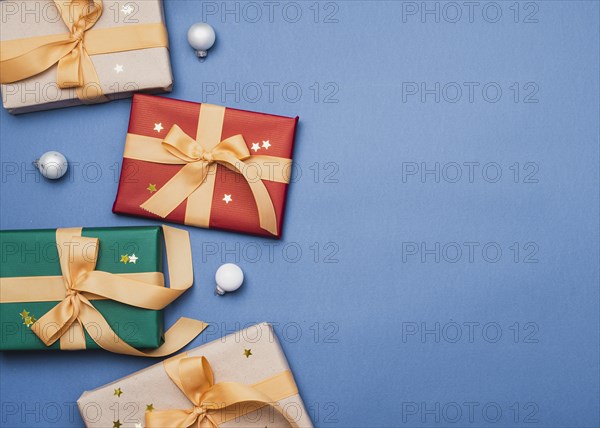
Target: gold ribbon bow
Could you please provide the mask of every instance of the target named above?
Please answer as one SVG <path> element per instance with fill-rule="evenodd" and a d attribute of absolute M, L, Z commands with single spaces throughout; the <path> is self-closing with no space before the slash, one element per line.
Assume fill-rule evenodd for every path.
<path fill-rule="evenodd" d="M 193 275 L 189 236 L 184 230 L 163 226 L 169 269 L 170 289 L 162 286 L 162 274 L 157 281 L 156 276 L 147 274 L 121 275 L 95 270 L 99 246 L 99 239 L 81 236 L 82 228 L 57 229 L 56 238 L 62 277 L 32 277 L 0 278 L 0 302 L 21 301 L 37 301 L 44 297 L 37 294 L 43 289 L 52 292 L 60 282 L 64 287 L 64 299 L 32 325 L 31 330 L 48 346 L 60 340 L 62 350 L 85 349 L 84 328 L 101 348 L 116 353 L 139 356 L 160 357 L 171 354 L 186 345 L 205 329 L 207 325 L 200 321 L 181 317 L 165 334 L 165 344 L 154 350 L 143 352 L 132 347 L 119 338 L 90 300 L 105 298 L 133 306 L 156 310 L 161 310 L 193 285 Z"/>
<path fill-rule="evenodd" d="M 199 428 L 217 428 L 218 424 L 241 417 L 246 414 L 268 405 L 278 411 L 289 423 L 292 428 L 297 428 L 296 422 L 288 417 L 286 412 L 275 402 L 299 393 L 289 370 L 252 386 L 234 382 L 227 382 L 215 383 L 212 369 L 206 357 L 188 357 L 184 354 L 164 361 L 164 368 L 171 379 L 193 404 L 192 408 L 185 410 L 180 409 L 146 412 L 146 428 L 186 428 L 194 425 Z"/>
<path fill-rule="evenodd" d="M 277 234 L 277 224 L 275 210 L 269 194 L 263 182 L 250 177 L 244 163 L 251 156 L 244 139 L 241 135 L 236 135 L 220 142 L 212 150 L 206 147 L 183 132 L 179 126 L 174 124 L 162 143 L 163 148 L 184 162 L 185 166 L 155 194 L 140 207 L 145 210 L 164 218 L 193 193 L 197 188 L 203 184 L 209 172 L 210 166 L 216 163 L 227 167 L 241 174 L 246 180 L 250 187 L 257 205 L 261 227 L 273 234 Z"/>
<path fill-rule="evenodd" d="M 258 209 L 260 227 L 274 235 L 278 233 L 277 220 L 274 206 L 268 191 L 263 182 L 263 178 L 274 181 L 289 182 L 284 171 L 292 164 L 290 159 L 266 156 L 251 156 L 245 141 L 242 135 L 236 135 L 221 141 L 221 133 L 225 112 L 225 107 L 208 104 L 201 104 L 197 138 L 190 137 L 178 125 L 173 125 L 164 140 L 158 140 L 159 146 L 155 145 L 157 139 L 128 133 L 124 157 L 168 164 L 181 164 L 185 166 L 156 193 L 141 205 L 142 209 L 164 218 L 179 206 L 184 200 L 188 199 L 188 207 L 186 211 L 186 224 L 192 224 L 208 227 L 217 163 L 242 175 L 250 187 Z M 258 176 L 251 176 L 249 165 L 255 166 L 258 171 Z"/>
<path fill-rule="evenodd" d="M 110 53 L 158 47 L 168 47 L 168 37 L 164 24 L 144 24 L 95 30 L 91 30 L 103 13 L 102 0 L 53 0 L 69 32 L 65 34 L 42 36 L 0 42 L 0 83 L 13 83 L 36 75 L 57 64 L 57 82 L 60 89 L 77 88 L 77 96 L 84 101 L 99 100 L 102 96 L 99 80 L 90 55 Z"/>

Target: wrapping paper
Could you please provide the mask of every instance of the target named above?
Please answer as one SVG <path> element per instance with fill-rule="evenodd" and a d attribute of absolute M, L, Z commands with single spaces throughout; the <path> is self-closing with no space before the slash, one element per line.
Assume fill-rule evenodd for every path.
<path fill-rule="evenodd" d="M 123 427 L 145 427 L 145 410 L 150 407 L 155 411 L 171 409 L 189 409 L 191 404 L 182 391 L 170 380 L 161 362 L 145 369 L 94 390 L 83 393 L 77 403 L 86 427 L 91 428 L 113 427 L 117 421 Z M 213 369 L 215 382 L 235 382 L 247 384 L 254 384 L 290 369 L 286 359 L 270 324 L 262 323 L 211 342 L 187 352 L 188 356 L 203 356 L 208 359 Z M 222 427 L 289 427 L 289 423 L 279 414 L 267 406 L 230 421 L 218 425 Z M 299 427 L 311 428 L 312 424 L 301 397 L 297 394 L 277 402 Z M 246 356 L 247 351 L 251 352 L 250 356 Z"/>
<path fill-rule="evenodd" d="M 155 272 L 163 272 L 162 261 L 162 231 L 160 227 L 142 227 L 100 228 L 84 228 L 82 236 L 100 238 L 100 252 L 98 258 L 97 269 L 117 274 Z M 2 257 L 0 261 L 0 277 L 58 276 L 62 274 L 55 239 L 55 229 L 47 230 L 28 230 L 0 231 L 0 246 L 2 250 Z M 163 320 L 162 311 L 138 308 L 110 300 L 94 300 L 93 304 L 108 322 L 112 329 L 127 343 L 137 348 L 156 348 L 163 343 Z M 0 303 L 0 323 L 3 333 L 0 337 L 0 350 L 37 350 L 60 349 L 59 342 L 47 347 L 34 333 L 27 324 L 38 319 L 60 302 L 58 301 L 41 301 L 37 302 Z M 98 349 L 99 347 L 86 332 L 86 349 Z M 121 256 L 126 255 L 135 257 L 135 263 L 129 262 L 123 264 Z"/>
<path fill-rule="evenodd" d="M 208 105 L 159 97 L 136 94 L 133 101 L 120 182 L 113 209 L 115 213 L 139 216 L 195 226 L 221 229 L 275 238 L 281 237 L 288 187 L 288 183 L 283 181 L 291 176 L 291 161 L 298 118 L 285 117 L 226 108 L 222 117 L 222 123 L 207 121 L 203 130 L 200 115 Z M 275 226 L 271 232 L 261 227 L 257 202 L 248 182 L 241 174 L 221 164 L 213 164 L 215 171 L 206 178 L 213 178 L 212 183 L 205 182 L 193 193 L 164 217 L 152 213 L 142 206 L 182 171 L 183 165 L 148 161 L 132 154 L 152 145 L 152 153 L 166 152 L 164 143 L 175 127 L 190 139 L 200 139 L 206 134 L 215 134 L 220 141 L 241 136 L 244 141 L 244 148 L 250 156 L 246 161 L 245 170 L 254 175 L 251 181 L 262 181 L 274 210 Z M 273 166 L 273 172 L 266 167 L 256 167 L 261 159 L 276 165 L 281 174 L 275 179 L 277 168 Z M 207 209 L 207 222 L 197 221 L 197 212 Z M 255 178 L 258 170 L 263 172 L 263 180 Z M 195 140 L 189 144 L 200 147 Z M 202 198 L 195 196 L 203 192 Z M 208 133 L 206 128 L 214 127 Z"/>
<path fill-rule="evenodd" d="M 168 48 L 151 48 L 145 49 L 90 56 L 98 75 L 103 93 L 110 100 L 128 98 L 135 92 L 155 93 L 170 92 L 173 81 Z M 17 114 L 79 105 L 83 102 L 77 98 L 75 89 L 59 89 L 57 82 L 57 65 L 37 75 L 18 82 L 1 85 L 3 105 L 11 114 Z M 0 13 L 2 17 L 0 28 L 0 41 L 67 33 L 67 29 L 52 0 L 28 0 L 26 1 L 0 1 Z M 104 12 L 92 29 L 103 29 L 143 24 L 164 23 L 164 16 L 162 0 L 149 0 L 125 2 L 110 0 L 103 0 Z"/>

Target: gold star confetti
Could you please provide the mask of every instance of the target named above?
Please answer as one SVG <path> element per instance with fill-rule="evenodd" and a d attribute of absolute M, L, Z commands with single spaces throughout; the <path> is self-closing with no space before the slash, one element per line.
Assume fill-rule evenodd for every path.
<path fill-rule="evenodd" d="M 120 428 L 122 425 L 120 421 L 121 420 L 118 420 L 113 422 L 113 428 Z"/>
<path fill-rule="evenodd" d="M 146 406 L 146 411 L 148 412 L 152 412 L 154 409 L 152 402 L 151 404 L 147 405 Z"/>
<path fill-rule="evenodd" d="M 114 390 L 114 395 L 118 397 L 120 397 L 123 393 L 123 391 L 119 388 L 118 388 Z"/>
<path fill-rule="evenodd" d="M 252 355 L 253 355 L 251 351 L 251 349 L 244 349 L 244 353 L 243 353 L 246 358 L 248 358 Z"/>
<path fill-rule="evenodd" d="M 122 255 L 121 258 L 120 262 L 125 263 L 123 264 L 127 264 L 129 261 L 129 257 L 126 253 L 125 255 Z"/>
<path fill-rule="evenodd" d="M 146 189 L 152 193 L 153 193 L 157 191 L 156 186 L 156 184 L 149 184 L 148 188 Z"/>
<path fill-rule="evenodd" d="M 28 316 L 24 318 L 24 320 L 23 324 L 27 326 L 27 327 L 31 327 L 35 322 L 36 321 L 35 317 L 31 316 Z"/>
<path fill-rule="evenodd" d="M 23 310 L 20 314 L 23 320 L 23 324 L 27 326 L 28 328 L 32 326 L 37 320 L 32 314 L 31 316 L 29 311 Z"/>

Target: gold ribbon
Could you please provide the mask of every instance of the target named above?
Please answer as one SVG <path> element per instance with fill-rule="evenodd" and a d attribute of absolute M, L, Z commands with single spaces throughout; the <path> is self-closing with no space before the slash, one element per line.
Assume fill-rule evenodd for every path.
<path fill-rule="evenodd" d="M 265 406 L 270 405 L 287 420 L 292 428 L 298 427 L 295 421 L 288 417 L 284 410 L 276 402 L 299 393 L 290 370 L 288 370 L 252 386 L 234 382 L 227 382 L 215 383 L 212 369 L 206 357 L 189 357 L 183 354 L 167 360 L 163 362 L 165 370 L 171 379 L 193 404 L 193 408 L 187 409 L 155 410 L 146 413 L 146 428 L 186 428 L 194 425 L 199 428 L 217 428 L 220 423 L 235 419 Z"/>
<path fill-rule="evenodd" d="M 0 42 L 0 83 L 13 83 L 37 75 L 57 64 L 57 82 L 60 89 L 76 88 L 77 96 L 84 101 L 97 101 L 103 97 L 98 76 L 92 61 L 90 55 L 102 54 L 160 47 L 168 47 L 168 37 L 166 29 L 162 23 L 150 24 L 139 24 L 130 26 L 91 30 L 102 14 L 103 10 L 102 0 L 53 0 L 70 33 L 4 41 Z"/>
<path fill-rule="evenodd" d="M 157 163 L 185 165 L 162 188 L 141 205 L 141 208 L 163 218 L 167 216 L 187 199 L 185 223 L 205 227 L 209 227 L 212 199 L 214 191 L 217 164 L 224 166 L 242 175 L 250 187 L 258 210 L 260 227 L 274 235 L 278 234 L 277 221 L 274 205 L 262 179 L 285 183 L 289 181 L 290 159 L 267 156 L 251 156 L 245 141 L 242 135 L 236 135 L 221 141 L 221 135 L 226 107 L 207 104 L 201 104 L 196 140 L 189 136 L 177 125 L 173 125 L 164 140 L 128 133 L 124 157 Z M 251 176 L 254 167 L 258 175 Z"/>
<path fill-rule="evenodd" d="M 180 318 L 165 334 L 165 343 L 157 349 L 145 352 L 135 349 L 119 338 L 90 300 L 106 298 L 136 307 L 157 310 L 163 309 L 193 285 L 193 272 L 189 234 L 184 230 L 163 226 L 169 272 L 170 288 L 165 288 L 162 275 L 152 274 L 121 275 L 95 270 L 99 246 L 99 239 L 81 236 L 82 228 L 57 229 L 56 238 L 62 277 L 54 277 L 50 285 L 63 282 L 63 300 L 38 320 L 30 328 L 48 347 L 60 339 L 61 350 L 85 349 L 84 328 L 101 348 L 116 353 L 139 356 L 160 357 L 171 354 L 186 345 L 208 326 L 203 322 L 187 318 Z M 44 298 L 37 295 L 41 287 L 28 288 L 30 277 L 0 278 L 0 303 L 10 301 L 38 301 Z"/>

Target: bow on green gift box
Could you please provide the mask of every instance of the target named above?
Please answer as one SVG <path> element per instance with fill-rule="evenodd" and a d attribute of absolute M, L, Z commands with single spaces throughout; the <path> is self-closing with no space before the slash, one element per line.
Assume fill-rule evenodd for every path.
<path fill-rule="evenodd" d="M 2 231 L 0 237 L 2 249 L 2 269 L 0 283 L 1 320 L 3 333 L 0 342 L 0 349 L 24 349 L 52 347 L 68 350 L 86 349 L 89 344 L 117 353 L 140 356 L 158 357 L 168 355 L 182 348 L 206 328 L 206 323 L 182 317 L 164 335 L 164 344 L 160 345 L 160 311 L 193 285 L 193 274 L 190 241 L 187 231 L 163 225 L 164 227 L 96 229 L 69 228 L 52 231 Z M 118 324 L 115 318 L 125 323 L 130 322 L 142 332 L 148 327 L 155 332 L 154 339 L 146 337 L 140 347 L 158 348 L 144 352 L 132 347 L 112 329 Z M 119 261 L 111 252 L 117 243 L 117 248 L 137 242 L 140 252 L 130 260 L 126 254 Z M 161 257 L 161 230 L 164 237 L 169 268 L 170 289 L 165 287 L 163 275 L 160 271 Z M 20 328 L 29 327 L 39 340 L 19 334 L 11 335 L 10 327 L 21 319 Z M 147 262 L 138 261 L 142 253 Z"/>

